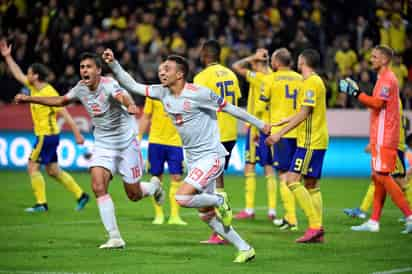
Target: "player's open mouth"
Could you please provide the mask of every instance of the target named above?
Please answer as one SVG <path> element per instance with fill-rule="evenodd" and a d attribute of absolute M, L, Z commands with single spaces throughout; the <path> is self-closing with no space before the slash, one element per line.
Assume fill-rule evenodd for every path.
<path fill-rule="evenodd" d="M 90 76 L 89 75 L 85 75 L 82 77 L 85 82 L 89 82 L 90 80 Z"/>

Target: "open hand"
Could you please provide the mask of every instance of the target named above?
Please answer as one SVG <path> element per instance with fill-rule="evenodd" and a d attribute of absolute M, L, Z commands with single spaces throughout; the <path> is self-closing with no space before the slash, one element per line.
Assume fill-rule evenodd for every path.
<path fill-rule="evenodd" d="M 6 39 L 5 41 L 4 39 L 0 41 L 0 52 L 3 57 L 6 57 L 11 55 L 11 50 L 12 46 L 11 45 L 7 45 Z"/>
<path fill-rule="evenodd" d="M 265 144 L 269 146 L 275 144 L 279 142 L 281 138 L 281 135 L 277 133 L 276 133 L 272 135 L 270 135 L 270 136 L 266 138 L 265 143 Z"/>

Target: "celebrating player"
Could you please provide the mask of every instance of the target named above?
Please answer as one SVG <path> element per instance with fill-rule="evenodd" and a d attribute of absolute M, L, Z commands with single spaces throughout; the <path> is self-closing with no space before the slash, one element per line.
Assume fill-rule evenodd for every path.
<path fill-rule="evenodd" d="M 129 199 L 133 201 L 137 201 L 152 194 L 158 203 L 162 203 L 164 195 L 160 182 L 157 177 L 153 177 L 150 183 L 139 182 L 143 172 L 143 161 L 137 135 L 137 128 L 135 118 L 129 114 L 136 114 L 137 108 L 132 98 L 114 79 L 101 76 L 101 61 L 94 53 L 83 53 L 80 57 L 80 75 L 82 80 L 64 96 L 46 97 L 36 97 L 19 94 L 15 97 L 16 102 L 27 102 L 52 106 L 62 106 L 79 99 L 90 115 L 94 126 L 94 135 L 95 143 L 90 165 L 91 180 L 92 188 L 96 196 L 101 219 L 109 236 L 108 241 L 100 246 L 100 248 L 123 248 L 125 243 L 120 234 L 116 219 L 114 204 L 108 191 L 109 183 L 117 171 L 122 177 L 125 190 Z"/>
<path fill-rule="evenodd" d="M 232 215 L 229 202 L 225 193 L 215 193 L 216 179 L 223 171 L 227 151 L 219 140 L 216 111 L 224 111 L 231 114 L 235 117 L 248 122 L 267 132 L 271 127 L 241 109 L 227 102 L 221 97 L 217 95 L 210 89 L 193 84 L 187 83 L 185 79 L 188 72 L 188 63 L 182 56 L 170 55 L 165 62 L 165 72 L 162 76 L 162 85 L 145 85 L 137 83 L 114 59 L 113 52 L 109 49 L 104 52 L 103 57 L 121 84 L 131 92 L 159 99 L 178 130 L 185 150 L 188 167 L 188 174 L 183 183 L 176 194 L 176 200 L 182 206 L 192 208 L 198 208 L 201 219 L 207 223 L 214 231 L 236 246 L 239 252 L 234 262 L 239 263 L 247 262 L 255 257 L 255 250 L 240 237 L 230 224 Z"/>
<path fill-rule="evenodd" d="M 292 58 L 290 52 L 285 48 L 280 48 L 273 53 L 271 59 L 272 67 L 275 72 L 270 76 L 268 85 L 266 85 L 261 99 L 269 102 L 269 107 L 271 120 L 271 124 L 276 124 L 283 119 L 290 117 L 298 112 L 298 100 L 302 84 L 302 76 L 290 68 L 292 64 Z M 280 182 L 280 194 L 285 211 L 285 218 L 273 220 L 275 224 L 282 230 L 297 230 L 297 222 L 294 197 L 291 191 L 286 184 L 286 175 L 292 162 L 296 147 L 297 128 L 294 128 L 283 136 L 278 143 L 274 144 L 273 148 L 274 154 L 274 167 L 279 172 Z M 283 128 L 280 126 L 278 127 L 272 127 L 271 132 L 275 133 Z"/>
<path fill-rule="evenodd" d="M 177 190 L 181 184 L 183 169 L 183 154 L 182 143 L 176 129 L 171 120 L 165 112 L 162 104 L 158 100 L 154 100 L 149 97 L 146 97 L 143 116 L 140 120 L 139 127 L 139 136 L 150 130 L 148 151 L 149 173 L 153 176 L 157 176 L 162 182 L 164 169 L 164 164 L 167 162 L 171 180 L 169 189 L 170 213 L 168 224 L 185 225 L 188 224 L 183 221 L 179 215 L 179 206 L 174 198 Z M 157 204 L 155 199 L 153 203 L 155 210 L 155 217 L 152 224 L 164 224 L 164 215 L 162 206 Z M 160 80 L 164 73 L 164 64 L 160 64 L 158 74 Z"/>
<path fill-rule="evenodd" d="M 267 137 L 263 132 L 259 132 L 255 127 L 248 125 L 248 131 L 247 136 L 245 157 L 246 161 L 244 173 L 246 178 L 245 183 L 245 201 L 246 205 L 244 210 L 240 211 L 235 217 L 237 219 L 253 219 L 255 216 L 254 206 L 255 208 L 256 176 L 255 169 L 256 161 L 263 167 L 267 183 L 268 211 L 268 218 L 273 221 L 276 217 L 276 201 L 277 181 L 272 166 L 272 153 L 270 149 L 264 142 Z M 268 52 L 264 49 L 258 49 L 256 53 L 252 55 L 235 62 L 232 66 L 233 70 L 245 78 L 249 83 L 249 88 L 247 108 L 249 113 L 260 118 L 265 122 L 269 122 L 269 113 L 266 108 L 266 104 L 262 104 L 260 100 L 261 94 L 265 88 L 272 72 L 268 65 Z M 252 70 L 245 68 L 249 63 Z"/>
<path fill-rule="evenodd" d="M 318 52 L 312 49 L 306 49 L 298 56 L 298 68 L 301 72 L 304 79 L 297 103 L 298 113 L 279 122 L 278 125 L 288 124 L 279 131 L 274 133 L 267 138 L 266 143 L 270 145 L 278 143 L 284 135 L 297 127 L 297 148 L 295 152 L 288 172 L 286 175 L 286 183 L 293 193 L 297 201 L 304 211 L 308 219 L 309 226 L 304 235 L 296 240 L 297 243 L 304 243 L 323 242 L 324 230 L 322 224 L 322 200 L 319 182 L 321 175 L 323 161 L 328 143 L 328 133 L 326 117 L 326 88 L 321 78 L 316 74 L 315 69 L 320 64 L 320 57 Z M 300 179 L 303 176 L 305 187 L 300 183 Z"/>
<path fill-rule="evenodd" d="M 238 80 L 235 74 L 229 69 L 219 63 L 221 48 L 217 40 L 210 40 L 205 42 L 202 46 L 200 54 L 200 59 L 205 68 L 194 77 L 194 83 L 208 88 L 232 104 L 237 105 L 238 100 L 241 96 Z M 225 158 L 224 170 L 227 170 L 232 151 L 237 139 L 237 119 L 225 112 L 217 112 L 217 118 L 220 137 L 220 141 L 228 152 L 228 154 Z M 208 240 L 202 241 L 200 243 L 213 244 L 223 244 L 226 242 L 215 233 L 213 233 Z M 216 182 L 217 192 L 224 193 L 224 172 L 222 172 L 217 179 Z"/>
<path fill-rule="evenodd" d="M 395 170 L 400 133 L 399 94 L 398 82 L 394 74 L 389 67 L 393 56 L 393 50 L 385 46 L 380 45 L 374 48 L 371 55 L 371 60 L 372 68 L 378 72 L 378 79 L 373 90 L 373 95 L 370 96 L 360 91 L 356 83 L 352 80 L 347 78 L 339 82 L 340 91 L 347 94 L 356 97 L 363 104 L 371 109 L 370 132 L 370 143 L 372 158 L 372 176 L 375 186 L 373 205 L 373 210 L 370 219 L 361 225 L 350 227 L 355 231 L 368 231 L 375 232 L 379 231 L 379 222 L 386 195 L 388 192 L 396 206 L 404 213 L 406 220 L 405 229 L 402 233 L 412 233 L 412 212 L 400 188 L 390 175 Z"/>
<path fill-rule="evenodd" d="M 37 203 L 32 207 L 26 209 L 25 212 L 43 212 L 48 211 L 48 206 L 46 196 L 45 182 L 40 170 L 41 165 L 45 165 L 46 172 L 69 191 L 72 192 L 77 200 L 77 210 L 82 210 L 89 200 L 89 195 L 83 191 L 70 174 L 58 167 L 57 148 L 59 144 L 60 131 L 57 125 L 56 115 L 59 113 L 71 127 L 77 143 L 82 144 L 84 139 L 72 118 L 67 110 L 63 108 L 57 108 L 35 104 L 31 104 L 30 106 L 34 128 L 34 133 L 36 137 L 36 141 L 30 156 L 28 163 L 28 170 L 34 195 Z M 19 82 L 27 87 L 30 91 L 31 96 L 35 97 L 44 96 L 58 96 L 57 91 L 47 82 L 48 70 L 44 65 L 37 63 L 32 64 L 28 70 L 27 75 L 24 74 L 11 55 L 11 47 L 3 39 L 0 43 L 0 50 L 12 74 Z"/>

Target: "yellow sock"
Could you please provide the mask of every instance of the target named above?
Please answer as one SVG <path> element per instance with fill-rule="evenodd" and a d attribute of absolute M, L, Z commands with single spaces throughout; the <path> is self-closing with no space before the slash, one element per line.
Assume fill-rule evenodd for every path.
<path fill-rule="evenodd" d="M 181 184 L 181 182 L 175 181 L 171 181 L 171 184 L 169 190 L 170 209 L 170 217 L 179 217 L 179 210 L 180 208 L 177 202 L 176 203 L 175 195 L 177 191 Z"/>
<path fill-rule="evenodd" d="M 410 180 L 409 178 L 408 185 L 407 183 L 405 190 L 404 188 L 404 193 L 410 207 L 412 207 L 412 177 Z"/>
<path fill-rule="evenodd" d="M 224 188 L 216 188 L 216 190 L 218 193 L 222 193 L 225 192 Z"/>
<path fill-rule="evenodd" d="M 321 226 L 320 219 L 314 207 L 311 196 L 310 195 L 306 188 L 299 182 L 292 182 L 289 186 L 293 193 L 300 206 L 303 210 L 305 214 L 308 219 L 309 226 L 310 228 L 319 229 Z"/>
<path fill-rule="evenodd" d="M 374 194 L 375 188 L 373 181 L 369 186 L 367 191 L 364 197 L 360 206 L 360 208 L 363 212 L 367 212 L 369 209 L 372 203 L 374 198 Z"/>
<path fill-rule="evenodd" d="M 323 222 L 323 205 L 322 196 L 320 190 L 320 188 L 313 188 L 315 189 L 310 189 L 309 192 L 311 196 L 313 204 L 318 216 L 319 216 L 320 223 L 322 226 Z"/>
<path fill-rule="evenodd" d="M 67 190 L 71 192 L 75 195 L 76 199 L 79 199 L 83 193 L 83 191 L 73 178 L 73 177 L 66 172 L 62 170 L 61 170 L 59 174 L 55 177 L 56 180 L 64 186 Z"/>
<path fill-rule="evenodd" d="M 245 208 L 250 209 L 254 209 L 255 202 L 256 182 L 256 174 L 254 173 L 248 173 L 246 174 L 245 175 L 246 178 L 245 183 L 245 201 L 246 205 Z"/>
<path fill-rule="evenodd" d="M 266 175 L 267 186 L 268 204 L 268 209 L 271 209 L 276 210 L 277 198 L 277 180 L 275 176 L 273 175 L 268 175 L 267 177 Z"/>
<path fill-rule="evenodd" d="M 30 176 L 31 180 L 31 183 L 33 191 L 36 201 L 37 204 L 43 204 L 47 202 L 46 199 L 45 182 L 43 177 L 41 173 L 39 172 L 35 172 Z"/>
<path fill-rule="evenodd" d="M 155 211 L 155 218 L 160 217 L 164 217 L 163 208 L 163 207 L 157 204 L 153 196 L 152 195 L 151 201 L 152 199 L 152 203 Z"/>
<path fill-rule="evenodd" d="M 285 212 L 285 219 L 291 224 L 297 224 L 296 212 L 295 203 L 295 199 L 293 194 L 286 184 L 286 182 L 281 180 L 280 185 L 280 196 L 283 203 L 283 205 Z"/>

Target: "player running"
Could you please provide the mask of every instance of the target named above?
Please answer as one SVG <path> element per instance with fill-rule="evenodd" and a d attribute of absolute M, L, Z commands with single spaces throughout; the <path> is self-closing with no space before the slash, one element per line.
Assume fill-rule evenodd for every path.
<path fill-rule="evenodd" d="M 80 57 L 80 75 L 82 80 L 64 96 L 44 97 L 35 97 L 19 94 L 15 97 L 16 102 L 26 102 L 54 106 L 62 106 L 79 99 L 90 115 L 95 128 L 93 133 L 95 142 L 89 169 L 91 176 L 91 184 L 96 197 L 101 219 L 109 236 L 108 241 L 99 247 L 103 249 L 110 248 L 125 248 L 125 243 L 121 236 L 116 220 L 114 204 L 108 191 L 110 181 L 117 171 L 122 177 L 123 184 L 128 197 L 131 201 L 138 201 L 144 197 L 153 195 L 158 203 L 163 203 L 164 194 L 159 181 L 156 177 L 152 178 L 150 183 L 140 181 L 143 171 L 143 161 L 139 142 L 137 138 L 137 128 L 135 119 L 132 115 L 138 110 L 132 98 L 114 79 L 101 76 L 101 61 L 95 53 L 83 53 Z"/>
<path fill-rule="evenodd" d="M 224 111 L 231 114 L 235 117 L 250 123 L 267 132 L 269 131 L 270 126 L 250 115 L 241 109 L 227 102 L 221 97 L 217 95 L 210 89 L 193 84 L 187 83 L 185 79 L 188 72 L 188 63 L 182 56 L 170 55 L 165 62 L 165 72 L 162 76 L 162 85 L 145 85 L 137 83 L 129 74 L 125 72 L 118 62 L 114 60 L 113 52 L 109 49 L 104 52 L 103 57 L 121 84 L 131 92 L 159 99 L 178 130 L 185 150 L 188 167 L 188 174 L 183 183 L 176 194 L 176 200 L 181 206 L 198 209 L 201 219 L 205 222 L 216 232 L 235 246 L 240 251 L 233 262 L 244 263 L 255 258 L 255 250 L 237 234 L 231 225 L 231 209 L 226 193 L 215 193 L 216 179 L 223 171 L 227 151 L 219 140 L 216 111 Z"/>

